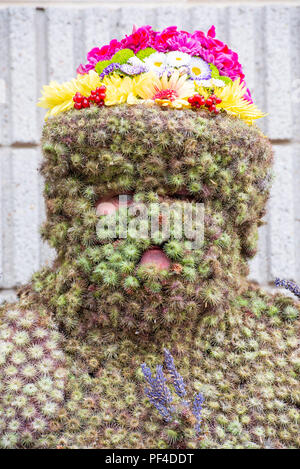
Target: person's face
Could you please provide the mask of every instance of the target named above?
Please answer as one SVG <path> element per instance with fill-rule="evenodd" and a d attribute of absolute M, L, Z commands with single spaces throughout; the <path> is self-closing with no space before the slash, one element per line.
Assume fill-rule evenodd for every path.
<path fill-rule="evenodd" d="M 102 109 L 87 119 L 79 112 L 70 117 L 72 126 L 61 127 L 59 141 L 66 142 L 44 150 L 48 158 L 42 171 L 46 176 L 46 187 L 48 218 L 44 231 L 58 252 L 60 258 L 81 278 L 88 289 L 96 292 L 109 315 L 113 309 L 113 295 L 118 294 L 123 310 L 138 304 L 139 311 L 149 310 L 148 305 L 154 305 L 159 314 L 172 320 L 177 315 L 187 315 L 187 304 L 192 309 L 201 306 L 215 307 L 226 298 L 229 284 L 246 272 L 246 257 L 255 253 L 256 237 L 256 224 L 261 214 L 268 193 L 264 185 L 268 177 L 269 148 L 265 140 L 254 130 L 250 131 L 245 124 L 222 116 L 206 119 L 191 111 L 165 111 L 153 109 L 127 108 Z M 114 225 L 121 217 L 136 228 L 135 237 L 129 230 L 124 237 L 124 224 L 121 231 Z M 187 206 L 193 207 L 193 214 L 189 219 L 183 209 Z M 200 223 L 196 227 L 197 204 L 203 204 L 198 213 Z M 156 220 L 155 229 L 151 231 L 152 214 Z M 177 233 L 180 220 L 182 224 L 181 236 Z M 176 218 L 168 218 L 168 207 Z M 141 223 L 136 223 L 138 215 L 143 216 Z M 167 237 L 160 234 L 167 227 Z M 178 212 L 181 208 L 184 214 L 178 217 Z M 184 230 L 185 220 L 190 230 Z"/>

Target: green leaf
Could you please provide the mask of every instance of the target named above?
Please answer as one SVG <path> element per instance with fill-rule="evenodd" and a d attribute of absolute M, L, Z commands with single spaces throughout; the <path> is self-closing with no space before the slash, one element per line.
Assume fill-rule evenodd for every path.
<path fill-rule="evenodd" d="M 218 79 L 219 77 L 219 72 L 218 68 L 214 65 L 210 63 L 209 65 L 211 69 L 211 77 L 214 78 Z"/>
<path fill-rule="evenodd" d="M 221 75 L 217 77 L 217 79 L 222 80 L 227 86 L 227 84 L 231 84 L 232 83 L 232 79 L 231 78 L 226 76 L 221 76 Z"/>
<path fill-rule="evenodd" d="M 96 72 L 100 75 L 106 67 L 112 63 L 110 60 L 106 60 L 104 61 L 100 61 L 96 64 L 95 69 Z"/>
<path fill-rule="evenodd" d="M 115 53 L 111 59 L 111 63 L 126 64 L 129 59 L 135 55 L 133 51 L 127 48 L 126 48 Z"/>
<path fill-rule="evenodd" d="M 136 57 L 140 59 L 141 60 L 143 60 L 148 57 L 152 54 L 158 51 L 150 47 L 148 47 L 146 48 L 141 50 L 137 52 Z"/>
<path fill-rule="evenodd" d="M 211 74 L 211 78 L 213 78 L 221 80 L 227 85 L 232 83 L 232 79 L 226 76 L 221 76 L 219 73 L 219 72 L 218 68 L 214 65 L 210 63 L 209 65 L 212 73 Z"/>

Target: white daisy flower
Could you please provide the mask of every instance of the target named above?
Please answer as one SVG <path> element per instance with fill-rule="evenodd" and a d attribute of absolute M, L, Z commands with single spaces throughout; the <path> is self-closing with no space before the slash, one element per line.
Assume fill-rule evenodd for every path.
<path fill-rule="evenodd" d="M 226 85 L 224 81 L 219 79 L 213 78 L 212 80 L 211 78 L 212 85 L 218 87 L 222 87 L 226 86 Z"/>
<path fill-rule="evenodd" d="M 190 64 L 192 57 L 188 54 L 183 52 L 177 51 L 173 51 L 166 54 L 166 61 L 167 65 L 174 67 L 178 67 L 188 65 Z"/>
<path fill-rule="evenodd" d="M 147 57 L 144 59 L 144 63 L 148 66 L 150 71 L 158 72 L 163 69 L 165 68 L 166 60 L 166 54 L 160 52 L 156 52 Z"/>
<path fill-rule="evenodd" d="M 189 71 L 190 69 L 189 75 L 190 75 L 192 79 L 199 80 L 203 80 L 212 78 L 211 77 L 211 70 L 209 64 L 202 59 L 198 57 L 192 57 L 189 66 Z"/>
<path fill-rule="evenodd" d="M 128 58 L 127 64 L 134 66 L 143 66 L 144 64 L 144 62 L 142 60 L 135 56 Z"/>

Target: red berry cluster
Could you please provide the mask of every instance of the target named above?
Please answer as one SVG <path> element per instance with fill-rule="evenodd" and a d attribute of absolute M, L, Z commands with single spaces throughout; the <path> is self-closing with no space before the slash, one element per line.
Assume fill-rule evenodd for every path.
<path fill-rule="evenodd" d="M 102 86 L 96 88 L 96 90 L 92 90 L 90 95 L 89 97 L 85 97 L 79 92 L 76 93 L 73 98 L 74 104 L 74 108 L 76 109 L 80 109 L 90 107 L 90 103 L 94 103 L 100 107 L 104 105 L 104 101 L 106 94 L 106 88 L 103 84 Z"/>
<path fill-rule="evenodd" d="M 214 94 L 210 95 L 206 100 L 204 96 L 197 94 L 194 95 L 188 98 L 188 102 L 190 103 L 192 107 L 199 108 L 203 106 L 207 107 L 210 112 L 215 112 L 213 113 L 217 114 L 221 111 L 220 110 L 216 108 L 216 105 L 221 103 L 222 99 L 218 97 Z"/>

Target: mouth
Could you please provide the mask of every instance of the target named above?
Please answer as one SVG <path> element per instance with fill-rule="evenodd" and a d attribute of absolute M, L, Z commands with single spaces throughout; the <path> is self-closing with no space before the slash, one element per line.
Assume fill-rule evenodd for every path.
<path fill-rule="evenodd" d="M 149 273 L 153 270 L 153 272 L 162 271 L 173 271 L 173 262 L 165 252 L 163 248 L 165 241 L 157 243 L 159 244 L 157 246 L 155 242 L 148 247 L 144 246 L 145 251 L 143 251 L 137 265 L 145 267 Z M 122 207 L 128 207 L 134 204 L 134 193 L 116 194 L 110 194 L 96 202 L 96 212 L 98 216 L 112 215 L 118 211 Z M 183 189 L 174 194 L 167 196 L 159 196 L 159 203 L 171 201 L 172 203 L 176 201 L 189 202 L 195 202 L 194 197 L 187 190 Z M 162 213 L 159 218 L 159 225 L 161 226 L 164 221 L 164 216 Z M 120 240 L 117 238 L 114 243 L 115 246 L 119 244 Z"/>

